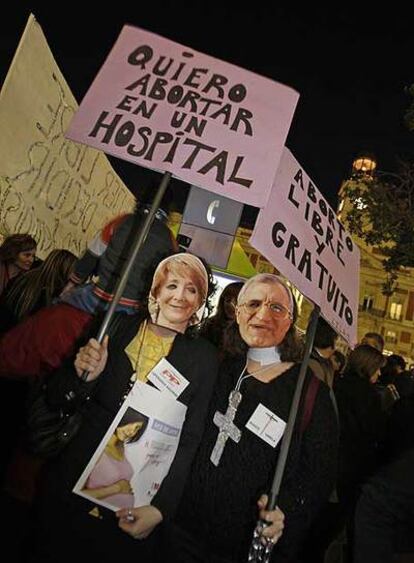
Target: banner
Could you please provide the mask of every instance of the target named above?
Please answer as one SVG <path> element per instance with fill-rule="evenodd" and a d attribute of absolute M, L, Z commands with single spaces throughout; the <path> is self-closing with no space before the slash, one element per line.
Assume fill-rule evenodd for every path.
<path fill-rule="evenodd" d="M 259 214 L 249 243 L 262 254 L 310 300 L 320 306 L 322 315 L 353 347 L 357 341 L 360 254 L 359 249 L 341 223 L 333 210 L 289 150 L 285 147 L 268 204 Z"/>
<path fill-rule="evenodd" d="M 97 148 L 123 159 L 160 171 L 168 171 L 182 180 L 238 201 L 260 207 L 266 204 L 299 95 L 293 89 L 154 34 L 131 26 L 125 26 L 72 121 L 67 136 L 74 140 Z"/>
<path fill-rule="evenodd" d="M 105 223 L 118 214 L 132 211 L 135 199 L 114 171 L 105 155 L 91 148 L 73 143 L 64 137 L 67 126 L 77 109 L 77 104 L 53 57 L 40 26 L 31 14 L 0 94 L 0 233 L 6 235 L 20 232 L 32 234 L 38 242 L 38 254 L 44 258 L 53 248 L 65 248 L 78 255 L 82 253 L 87 243 Z"/>

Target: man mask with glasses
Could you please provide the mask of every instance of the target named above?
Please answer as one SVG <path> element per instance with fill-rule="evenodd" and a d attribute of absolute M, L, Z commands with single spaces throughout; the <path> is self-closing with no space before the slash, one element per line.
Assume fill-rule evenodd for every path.
<path fill-rule="evenodd" d="M 263 283 L 253 282 L 246 285 L 239 295 L 236 311 L 236 317 L 241 337 L 250 347 L 261 348 L 276 346 L 282 342 L 292 323 L 293 311 L 293 300 L 290 291 L 281 283 Z"/>

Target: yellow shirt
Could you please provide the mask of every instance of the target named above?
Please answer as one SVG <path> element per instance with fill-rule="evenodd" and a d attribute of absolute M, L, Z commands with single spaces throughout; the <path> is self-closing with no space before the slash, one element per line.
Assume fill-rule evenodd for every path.
<path fill-rule="evenodd" d="M 162 358 L 167 356 L 171 349 L 175 336 L 161 336 L 154 333 L 148 326 L 147 321 L 141 324 L 138 332 L 126 348 L 125 351 L 131 363 L 134 368 L 134 372 L 131 378 L 132 381 L 139 380 L 146 383 L 149 374 L 154 367 Z"/>

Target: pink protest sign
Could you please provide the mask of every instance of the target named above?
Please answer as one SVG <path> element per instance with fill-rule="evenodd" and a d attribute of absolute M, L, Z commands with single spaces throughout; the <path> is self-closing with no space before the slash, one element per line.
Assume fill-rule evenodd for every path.
<path fill-rule="evenodd" d="M 253 233 L 249 243 L 262 254 L 309 299 L 320 306 L 322 315 L 353 347 L 357 341 L 357 325 L 359 282 L 359 268 L 360 258 L 359 249 L 307 174 L 289 151 L 285 147 L 266 209 L 260 210 Z"/>
<path fill-rule="evenodd" d="M 120 158 L 158 171 L 168 171 L 184 181 L 238 201 L 260 207 L 266 204 L 299 95 L 293 89 L 238 67 L 203 54 L 152 33 L 130 26 L 125 26 L 76 113 L 67 132 L 67 138 L 89 145 Z"/>

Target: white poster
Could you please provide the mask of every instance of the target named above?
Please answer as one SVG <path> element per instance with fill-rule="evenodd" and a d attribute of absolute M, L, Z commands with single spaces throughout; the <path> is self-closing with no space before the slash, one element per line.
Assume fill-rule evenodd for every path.
<path fill-rule="evenodd" d="M 0 234 L 4 236 L 16 233 L 29 233 L 37 240 L 37 255 L 43 259 L 55 248 L 67 249 L 78 255 L 82 254 L 87 244 L 105 224 L 116 216 L 133 210 L 135 199 L 114 170 L 104 153 L 72 142 L 64 137 L 67 126 L 78 107 L 76 101 L 55 60 L 40 26 L 31 14 L 0 93 Z"/>
<path fill-rule="evenodd" d="M 75 486 L 73 492 L 109 509 L 116 510 L 126 507 L 136 507 L 150 504 L 162 481 L 167 474 L 176 453 L 187 408 L 166 391 L 162 392 L 144 383 L 137 381 L 109 428 Z"/>

